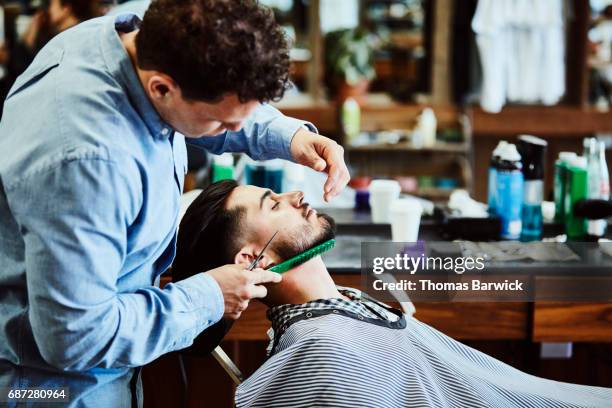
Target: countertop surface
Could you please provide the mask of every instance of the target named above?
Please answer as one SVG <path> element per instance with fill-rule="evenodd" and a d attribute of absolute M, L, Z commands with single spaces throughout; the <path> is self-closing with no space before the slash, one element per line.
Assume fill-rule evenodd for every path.
<path fill-rule="evenodd" d="M 335 273 L 360 273 L 362 264 L 362 244 L 391 242 L 391 228 L 389 224 L 377 224 L 373 223 L 369 212 L 361 212 L 345 209 L 320 210 L 335 218 L 337 226 L 336 247 L 322 256 L 330 272 Z M 570 276 L 577 274 L 585 275 L 585 270 L 591 276 L 607 276 L 612 277 L 612 243 L 599 244 L 595 243 L 566 243 L 567 247 L 578 256 L 579 260 L 564 261 L 556 260 L 539 261 L 523 260 L 499 261 L 489 260 L 487 269 L 491 272 L 500 273 L 534 273 L 546 275 Z M 444 241 L 439 232 L 439 228 L 433 219 L 422 219 L 419 234 L 419 240 L 424 242 L 425 247 L 441 256 L 461 256 L 461 250 L 459 243 Z M 554 224 L 547 224 L 544 228 L 544 236 L 553 236 L 559 233 L 559 226 Z M 601 251 L 603 245 L 610 251 Z"/>

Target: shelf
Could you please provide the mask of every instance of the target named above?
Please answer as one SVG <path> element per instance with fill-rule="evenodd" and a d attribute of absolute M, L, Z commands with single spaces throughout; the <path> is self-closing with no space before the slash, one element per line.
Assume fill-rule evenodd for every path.
<path fill-rule="evenodd" d="M 485 112 L 479 107 L 473 107 L 468 110 L 471 120 L 474 135 L 481 136 L 513 136 L 524 133 L 529 133 L 537 136 L 558 137 L 584 136 L 590 134 L 612 132 L 612 112 L 600 112 L 590 109 L 583 109 L 571 106 L 555 106 L 551 107 L 537 106 L 512 106 L 504 108 L 498 115 Z"/>
<path fill-rule="evenodd" d="M 395 129 L 408 129 L 413 127 L 415 119 L 427 105 L 419 104 L 400 104 L 383 94 L 367 94 L 366 102 L 361 111 L 362 120 L 361 127 L 362 131 L 375 131 Z M 337 107 L 335 102 L 325 101 L 320 100 L 316 101 L 304 95 L 299 95 L 286 98 L 274 105 L 286 115 L 312 122 L 322 134 L 339 134 L 339 127 Z M 457 118 L 461 111 L 457 107 L 450 105 L 433 106 L 436 116 L 439 128 L 457 126 Z"/>
<path fill-rule="evenodd" d="M 463 154 L 469 152 L 470 146 L 466 143 L 455 143 L 438 141 L 433 146 L 429 147 L 418 148 L 407 142 L 392 144 L 377 144 L 358 146 L 347 146 L 346 150 L 350 152 L 352 151 L 359 152 L 375 152 L 398 151 L 405 152 L 428 153 L 434 153 L 438 152 L 445 153 L 459 153 Z"/>
<path fill-rule="evenodd" d="M 497 114 L 486 113 L 479 107 L 469 107 L 466 111 L 471 120 L 473 134 L 480 136 L 513 136 L 523 133 L 531 133 L 538 136 L 557 137 L 583 136 L 588 134 L 612 132 L 612 111 L 600 112 L 593 109 L 583 109 L 571 106 L 556 106 L 552 107 L 536 106 L 509 106 Z M 389 100 L 385 100 L 377 95 L 371 95 L 368 102 L 362 109 L 362 127 L 364 131 L 388 130 L 402 128 L 423 109 L 426 105 L 412 104 L 400 104 Z M 338 128 L 337 119 L 337 106 L 332 102 L 315 102 L 306 98 L 299 98 L 293 101 L 283 101 L 277 106 L 287 115 L 311 121 L 322 130 L 335 132 Z M 461 109 L 453 106 L 433 106 L 440 125 L 451 123 Z"/>

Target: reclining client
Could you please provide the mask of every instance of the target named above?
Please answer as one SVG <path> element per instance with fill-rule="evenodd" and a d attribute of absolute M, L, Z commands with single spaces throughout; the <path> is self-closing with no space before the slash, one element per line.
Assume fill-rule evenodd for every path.
<path fill-rule="evenodd" d="M 281 283 L 267 285 L 268 295 L 262 300 L 268 307 L 267 316 L 271 320 L 273 331 L 268 360 L 250 377 L 237 388 L 235 402 L 237 407 L 405 407 L 612 407 L 612 389 L 564 383 L 532 376 L 454 340 L 431 327 L 354 289 L 336 286 L 319 255 L 284 274 Z M 331 217 L 318 213 L 305 202 L 301 192 L 279 193 L 253 186 L 242 186 L 231 180 L 215 183 L 202 192 L 189 207 L 180 225 L 173 275 L 180 279 L 229 263 L 248 265 L 257 256 L 274 233 L 279 232 L 266 251 L 259 265 L 265 269 L 334 237 L 335 223 Z"/>

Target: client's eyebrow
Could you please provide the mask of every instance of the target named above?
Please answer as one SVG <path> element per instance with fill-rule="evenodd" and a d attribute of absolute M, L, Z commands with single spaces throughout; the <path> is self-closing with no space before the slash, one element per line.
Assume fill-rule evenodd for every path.
<path fill-rule="evenodd" d="M 271 190 L 266 190 L 261 197 L 260 202 L 260 209 L 262 209 L 263 203 L 266 198 L 272 194 Z"/>

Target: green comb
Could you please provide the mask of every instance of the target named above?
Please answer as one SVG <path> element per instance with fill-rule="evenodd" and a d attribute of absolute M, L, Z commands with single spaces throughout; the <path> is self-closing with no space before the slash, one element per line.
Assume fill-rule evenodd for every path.
<path fill-rule="evenodd" d="M 280 274 L 288 271 L 302 264 L 316 256 L 321 254 L 331 249 L 335 246 L 335 239 L 331 239 L 324 242 L 289 259 L 270 268 L 269 270 Z"/>

